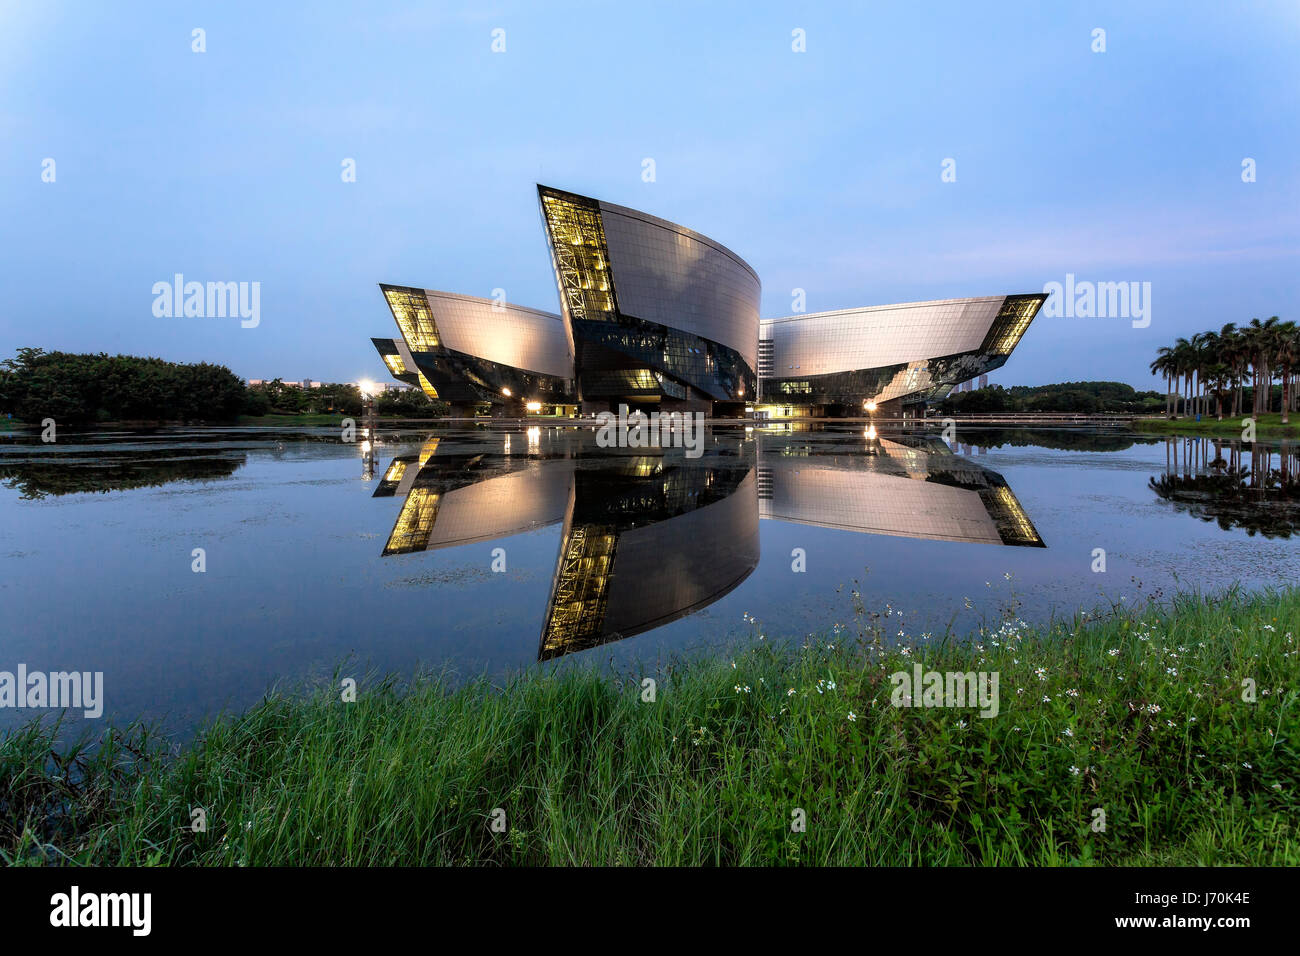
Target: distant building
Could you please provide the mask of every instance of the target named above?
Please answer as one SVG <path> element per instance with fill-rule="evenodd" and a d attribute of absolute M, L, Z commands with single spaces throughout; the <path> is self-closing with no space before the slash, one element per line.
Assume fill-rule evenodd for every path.
<path fill-rule="evenodd" d="M 302 388 L 320 388 L 325 384 L 321 382 L 309 379 L 304 379 L 300 381 L 281 380 L 280 384 L 287 387 Z M 270 385 L 274 380 L 260 379 L 248 379 L 247 383 L 249 387 L 258 386 Z"/>

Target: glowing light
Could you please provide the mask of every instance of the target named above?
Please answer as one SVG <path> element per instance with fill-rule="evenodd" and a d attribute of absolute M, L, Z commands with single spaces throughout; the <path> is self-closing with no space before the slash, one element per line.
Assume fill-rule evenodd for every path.
<path fill-rule="evenodd" d="M 511 397 L 511 390 L 508 388 L 502 388 L 502 394 L 507 397 Z"/>
<path fill-rule="evenodd" d="M 358 382 L 359 390 L 363 396 L 370 396 L 375 394 L 378 389 L 377 385 L 374 381 L 367 379 L 363 379 Z"/>
<path fill-rule="evenodd" d="M 530 412 L 539 412 L 543 405 L 537 401 L 531 401 L 526 403 L 525 409 Z"/>
<path fill-rule="evenodd" d="M 876 429 L 872 426 L 868 426 L 864 433 L 864 437 L 869 440 L 874 440 L 877 436 Z"/>
<path fill-rule="evenodd" d="M 876 411 L 877 407 L 877 403 L 873 400 L 868 399 L 864 403 L 864 407 L 867 412 L 872 413 Z"/>

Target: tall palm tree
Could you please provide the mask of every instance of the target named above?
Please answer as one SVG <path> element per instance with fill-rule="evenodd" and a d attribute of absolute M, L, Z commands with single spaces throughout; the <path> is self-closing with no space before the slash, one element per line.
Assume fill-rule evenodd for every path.
<path fill-rule="evenodd" d="M 1179 337 L 1172 346 L 1161 346 L 1149 366 L 1151 374 L 1165 377 L 1165 416 L 1171 419 L 1178 417 L 1180 400 L 1183 414 L 1198 412 L 1209 414 L 1213 399 L 1213 412 L 1220 421 L 1224 418 L 1226 398 L 1231 395 L 1231 417 L 1243 414 L 1246 384 L 1248 377 L 1252 394 L 1252 416 L 1271 412 L 1273 379 L 1281 377 L 1281 409 L 1284 423 L 1289 423 L 1289 413 L 1300 408 L 1300 382 L 1295 380 L 1300 363 L 1300 328 L 1295 321 L 1282 322 L 1278 316 L 1262 320 L 1255 318 L 1245 327 L 1225 322 L 1218 331 L 1197 332 L 1190 339 Z"/>
<path fill-rule="evenodd" d="M 1196 371 L 1199 396 L 1197 410 L 1205 414 L 1209 414 L 1209 402 L 1211 395 L 1210 370 L 1219 362 L 1218 353 L 1218 334 L 1212 330 L 1194 335 L 1192 341 L 1196 349 Z"/>
<path fill-rule="evenodd" d="M 1157 351 L 1157 357 L 1149 366 L 1153 375 L 1163 375 L 1165 379 L 1165 414 L 1167 419 L 1173 419 L 1173 378 L 1176 368 L 1175 355 L 1174 350 L 1167 346 L 1161 346 Z"/>
<path fill-rule="evenodd" d="M 1219 359 L 1231 369 L 1231 383 L 1233 387 L 1233 402 L 1231 416 L 1235 418 L 1240 412 L 1244 374 L 1245 351 L 1242 345 L 1242 334 L 1235 324 L 1230 322 L 1223 325 L 1218 333 Z"/>
<path fill-rule="evenodd" d="M 1218 421 L 1223 421 L 1223 397 L 1227 389 L 1233 373 L 1231 367 L 1223 362 L 1216 361 L 1207 365 L 1204 370 L 1205 380 L 1208 386 L 1207 396 L 1212 395 L 1215 401 L 1215 414 Z"/>
<path fill-rule="evenodd" d="M 1275 332 L 1273 360 L 1277 367 L 1282 381 L 1281 408 L 1281 424 L 1289 424 L 1289 414 L 1291 402 L 1291 378 L 1296 363 L 1300 356 L 1300 332 L 1294 322 L 1288 322 L 1277 324 Z"/>
<path fill-rule="evenodd" d="M 1195 349 L 1193 345 L 1188 339 L 1181 337 L 1176 340 L 1173 350 L 1175 355 L 1176 375 L 1179 382 L 1180 395 L 1183 401 L 1183 415 L 1189 414 L 1191 392 L 1192 370 L 1194 366 L 1194 357 Z"/>
<path fill-rule="evenodd" d="M 1246 330 L 1246 341 L 1249 348 L 1254 392 L 1253 413 L 1259 415 L 1268 411 L 1273 374 L 1271 370 L 1270 359 L 1275 347 L 1275 330 L 1280 320 L 1276 315 L 1262 322 L 1257 318 L 1253 318 Z"/>

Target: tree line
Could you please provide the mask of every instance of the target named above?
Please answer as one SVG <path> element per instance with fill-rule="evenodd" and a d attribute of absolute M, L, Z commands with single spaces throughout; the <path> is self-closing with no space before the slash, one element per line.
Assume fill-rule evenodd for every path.
<path fill-rule="evenodd" d="M 315 414 L 338 414 L 355 417 L 363 413 L 363 395 L 356 384 L 324 384 L 311 388 L 288 385 L 276 379 L 248 387 L 244 414 L 255 415 L 279 414 L 288 415 Z M 417 388 L 386 390 L 375 396 L 376 411 L 380 416 L 397 417 L 435 417 L 445 414 L 448 409 L 446 403 L 431 399 Z"/>
<path fill-rule="evenodd" d="M 229 422 L 242 415 L 289 414 L 336 414 L 355 417 L 362 413 L 362 396 L 356 385 L 329 385 L 311 389 L 290 387 L 278 380 L 251 387 L 227 367 L 208 363 L 177 363 L 151 357 L 46 351 L 38 348 L 19 348 L 16 357 L 0 362 L 0 416 L 9 415 L 23 422 L 39 422 L 49 417 L 62 424 L 84 425 L 99 422 Z M 382 393 L 376 400 L 379 414 L 437 416 L 443 407 L 415 389 Z"/>
<path fill-rule="evenodd" d="M 1118 382 L 1089 381 L 1063 383 L 1038 386 L 1013 386 L 1005 388 L 997 385 L 965 392 L 953 392 L 938 405 L 941 413 L 1024 412 L 1119 413 L 1141 414 L 1157 412 L 1164 398 L 1156 391 L 1139 392 L 1129 385 Z"/>
<path fill-rule="evenodd" d="M 1294 322 L 1274 316 L 1264 320 L 1254 318 L 1246 327 L 1227 322 L 1219 331 L 1209 331 L 1178 339 L 1172 346 L 1162 346 L 1149 366 L 1153 375 L 1163 376 L 1166 382 L 1165 413 L 1169 418 L 1196 413 L 1210 414 L 1212 400 L 1213 413 L 1222 421 L 1227 406 L 1229 417 L 1243 416 L 1248 401 L 1252 416 L 1280 410 L 1282 424 L 1289 424 L 1289 413 L 1296 410 L 1297 402 L 1293 380 L 1300 351 L 1300 330 Z M 1274 391 L 1274 380 L 1280 380 L 1280 390 Z"/>

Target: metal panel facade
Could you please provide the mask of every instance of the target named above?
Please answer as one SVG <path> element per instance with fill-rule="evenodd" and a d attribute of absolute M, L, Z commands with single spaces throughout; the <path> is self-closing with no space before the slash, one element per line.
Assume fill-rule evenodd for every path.
<path fill-rule="evenodd" d="M 450 349 L 503 365 L 562 378 L 573 378 L 573 363 L 561 318 L 556 314 L 487 299 L 431 290 L 426 290 L 426 296 L 440 335 L 442 345 Z"/>
<path fill-rule="evenodd" d="M 720 343 L 737 351 L 752 369 L 757 367 L 760 284 L 757 274 L 738 256 L 712 240 L 683 227 L 631 209 L 602 202 L 600 206 L 620 312 L 683 331 Z"/>

